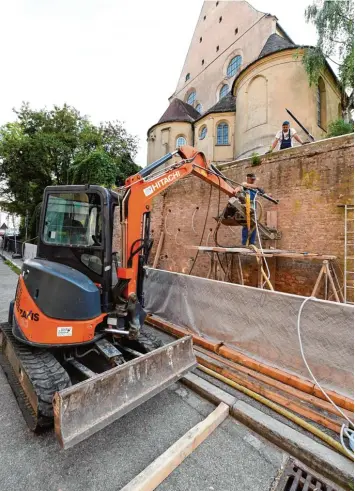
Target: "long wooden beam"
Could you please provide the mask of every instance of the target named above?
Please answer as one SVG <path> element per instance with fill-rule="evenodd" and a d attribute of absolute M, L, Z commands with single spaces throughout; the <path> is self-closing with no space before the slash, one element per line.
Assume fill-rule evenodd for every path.
<path fill-rule="evenodd" d="M 161 455 L 139 474 L 120 491 L 152 491 L 158 487 L 172 472 L 177 467 L 182 463 L 184 459 L 194 451 L 228 416 L 229 412 L 229 406 L 222 402 L 206 419 L 196 425 Z"/>
<path fill-rule="evenodd" d="M 288 251 L 284 250 L 272 249 L 263 249 L 264 255 L 268 257 L 277 257 L 297 259 L 335 260 L 338 256 L 331 255 L 327 255 L 312 253 L 304 253 Z M 256 252 L 245 247 L 225 248 L 227 247 L 214 247 L 202 246 L 186 245 L 184 249 L 193 250 L 197 250 L 201 252 L 231 253 L 233 253 L 248 256 L 257 256 Z"/>

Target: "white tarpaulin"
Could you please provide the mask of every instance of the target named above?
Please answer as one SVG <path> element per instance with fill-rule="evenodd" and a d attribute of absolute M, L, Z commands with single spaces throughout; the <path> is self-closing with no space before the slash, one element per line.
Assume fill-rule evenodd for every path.
<path fill-rule="evenodd" d="M 146 311 L 182 327 L 186 327 L 195 333 L 215 341 L 219 341 L 267 364 L 277 367 L 308 379 L 311 379 L 301 356 L 297 332 L 297 318 L 300 307 L 305 297 L 283 293 L 270 291 L 155 269 L 147 268 L 144 283 Z M 353 306 L 326 301 L 314 301 L 310 300 L 304 307 L 301 319 L 301 334 L 306 358 L 315 376 L 324 388 L 333 390 L 353 398 L 353 345 L 354 311 Z"/>

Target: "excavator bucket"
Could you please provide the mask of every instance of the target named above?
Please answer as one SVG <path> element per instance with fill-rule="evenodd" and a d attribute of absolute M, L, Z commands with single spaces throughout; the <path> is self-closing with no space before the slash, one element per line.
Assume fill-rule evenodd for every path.
<path fill-rule="evenodd" d="M 56 393 L 53 400 L 55 432 L 63 448 L 67 449 L 87 438 L 146 401 L 179 379 L 187 372 L 197 365 L 193 350 L 193 345 L 191 336 L 186 336 L 156 350 L 100 374 L 95 375 L 89 379 Z"/>

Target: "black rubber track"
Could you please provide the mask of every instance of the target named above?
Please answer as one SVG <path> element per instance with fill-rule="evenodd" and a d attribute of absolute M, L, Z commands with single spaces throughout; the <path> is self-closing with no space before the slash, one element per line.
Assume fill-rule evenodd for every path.
<path fill-rule="evenodd" d="M 140 334 L 137 341 L 139 344 L 144 350 L 147 353 L 151 352 L 160 347 L 163 345 L 162 341 L 154 335 L 154 334 L 144 327 L 142 327 L 140 331 Z"/>
<path fill-rule="evenodd" d="M 37 415 L 32 407 L 11 365 L 0 349 L 0 362 L 8 379 L 10 385 L 18 402 L 20 408 L 27 423 L 31 430 L 38 431 L 42 429 L 53 425 L 53 410 L 52 401 L 54 393 L 70 386 L 71 382 L 68 374 L 53 355 L 48 351 L 30 347 L 23 344 L 16 340 L 12 334 L 12 330 L 10 324 L 0 324 L 0 328 L 6 338 L 6 342 L 11 344 L 24 372 L 25 372 L 29 379 L 37 396 Z"/>

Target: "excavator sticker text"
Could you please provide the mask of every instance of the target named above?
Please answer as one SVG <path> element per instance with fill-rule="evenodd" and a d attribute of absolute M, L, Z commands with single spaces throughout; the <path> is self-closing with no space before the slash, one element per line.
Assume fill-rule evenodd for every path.
<path fill-rule="evenodd" d="M 180 171 L 176 171 L 168 176 L 161 179 L 154 184 L 151 185 L 147 187 L 143 190 L 145 196 L 149 196 L 155 192 L 155 191 L 160 189 L 166 185 L 177 179 L 180 175 Z"/>
<path fill-rule="evenodd" d="M 36 322 L 39 321 L 39 314 L 31 311 L 26 311 L 20 308 L 17 310 L 19 310 L 20 316 L 26 319 L 29 319 Z"/>

